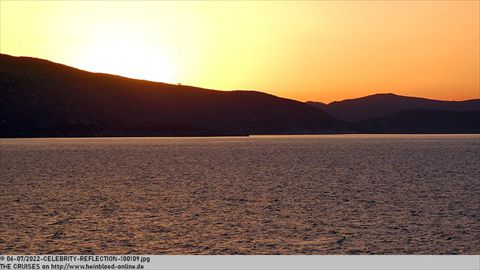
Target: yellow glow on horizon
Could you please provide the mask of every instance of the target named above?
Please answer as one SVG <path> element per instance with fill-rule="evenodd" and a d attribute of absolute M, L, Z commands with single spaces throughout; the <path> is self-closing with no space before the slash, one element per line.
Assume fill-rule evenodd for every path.
<path fill-rule="evenodd" d="M 78 68 L 95 72 L 105 72 L 122 75 L 127 77 L 145 79 L 155 81 L 171 83 L 175 83 L 175 73 L 166 55 L 158 48 L 154 49 L 141 43 L 136 43 L 129 40 L 117 39 L 113 38 L 100 41 L 84 51 L 75 66 Z"/>
<path fill-rule="evenodd" d="M 327 102 L 382 92 L 393 92 L 398 94 L 448 100 L 460 100 L 480 97 L 480 26 L 479 1 L 313 1 L 285 2 L 201 1 L 197 2 L 151 1 L 0 1 L 0 52 L 13 55 L 37 57 L 91 71 L 117 74 L 123 76 L 172 83 L 179 83 L 221 90 L 252 89 L 303 101 L 311 100 Z"/>

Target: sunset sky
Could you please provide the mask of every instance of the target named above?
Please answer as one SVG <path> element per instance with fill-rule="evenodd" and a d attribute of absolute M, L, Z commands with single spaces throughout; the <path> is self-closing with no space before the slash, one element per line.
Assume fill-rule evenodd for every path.
<path fill-rule="evenodd" d="M 480 40 L 479 1 L 365 1 L 299 1 L 228 2 L 224 1 L 179 2 L 157 1 L 0 1 L 0 51 L 9 55 L 38 57 L 91 71 L 117 74 L 124 76 L 173 83 L 179 83 L 221 90 L 252 89 L 303 101 L 310 100 L 328 102 L 383 92 L 393 92 L 398 94 L 448 100 L 460 100 L 480 97 Z"/>

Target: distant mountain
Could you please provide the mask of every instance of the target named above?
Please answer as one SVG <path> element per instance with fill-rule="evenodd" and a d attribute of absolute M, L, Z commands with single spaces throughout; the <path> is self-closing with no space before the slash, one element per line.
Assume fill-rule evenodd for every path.
<path fill-rule="evenodd" d="M 113 75 L 87 72 L 63 65 L 44 60 L 26 57 L 16 57 L 0 54 L 0 137 L 83 136 L 172 136 L 278 134 L 328 133 L 342 130 L 344 125 L 327 114 L 304 103 L 253 91 L 217 91 L 188 86 L 184 86 L 131 79 Z"/>
<path fill-rule="evenodd" d="M 316 102 L 308 102 L 306 103 L 328 113 L 338 119 L 349 122 L 360 122 L 371 118 L 386 117 L 398 112 L 405 110 L 439 110 L 462 111 L 472 111 L 480 109 L 480 99 L 461 101 L 443 101 L 412 97 L 401 96 L 393 94 L 377 94 L 355 99 L 349 99 L 341 101 L 337 101 L 327 104 Z"/>
<path fill-rule="evenodd" d="M 188 86 L 183 86 L 132 79 L 108 74 L 92 73 L 44 60 L 26 57 L 16 57 L 0 54 L 0 137 L 112 136 L 181 136 L 281 134 L 362 133 L 480 133 L 479 113 L 480 99 L 458 102 L 440 101 L 386 94 L 382 94 L 327 104 L 311 102 L 307 104 L 255 91 L 218 91 Z M 346 123 L 334 117 L 352 122 Z"/>
<path fill-rule="evenodd" d="M 361 122 L 352 124 L 352 129 L 360 133 L 480 133 L 480 110 L 470 111 L 427 110 L 404 110 L 385 117 L 369 119 Z"/>

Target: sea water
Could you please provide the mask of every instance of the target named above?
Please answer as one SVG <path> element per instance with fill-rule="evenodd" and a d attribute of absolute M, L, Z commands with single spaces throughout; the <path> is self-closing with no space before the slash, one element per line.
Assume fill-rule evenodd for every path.
<path fill-rule="evenodd" d="M 38 253 L 75 254 L 377 254 L 480 254 L 480 135 L 317 135 L 313 136 L 273 136 L 186 138 L 88 138 L 0 139 L 0 254 Z"/>

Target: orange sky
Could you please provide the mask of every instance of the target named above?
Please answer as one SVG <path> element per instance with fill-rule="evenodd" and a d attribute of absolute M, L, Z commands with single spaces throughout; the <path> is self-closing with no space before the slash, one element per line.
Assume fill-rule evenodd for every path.
<path fill-rule="evenodd" d="M 303 101 L 311 100 L 327 102 L 382 92 L 449 100 L 460 100 L 480 97 L 479 1 L 365 1 L 302 1 L 226 2 L 206 1 L 202 2 L 132 1 L 10 1 L 0 0 L 0 51 L 10 55 L 38 57 L 92 71 L 111 73 L 137 78 L 192 85 L 222 90 L 253 89 Z"/>

